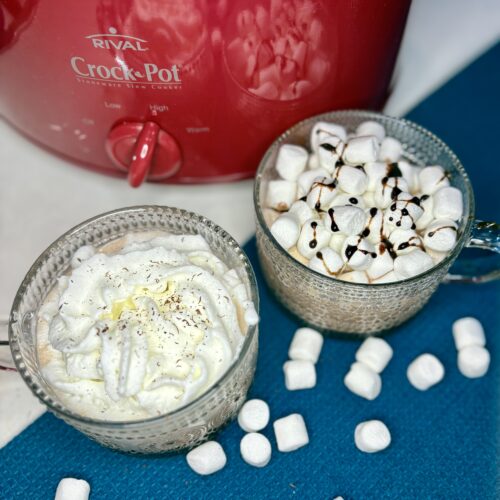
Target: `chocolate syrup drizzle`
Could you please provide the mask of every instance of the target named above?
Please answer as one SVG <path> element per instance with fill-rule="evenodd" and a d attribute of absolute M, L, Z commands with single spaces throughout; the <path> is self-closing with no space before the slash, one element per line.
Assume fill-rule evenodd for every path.
<path fill-rule="evenodd" d="M 432 237 L 436 234 L 435 233 L 441 230 L 446 229 L 451 229 L 456 232 L 457 232 L 457 228 L 453 226 L 442 226 L 428 233 L 427 232 L 427 236 Z"/>
<path fill-rule="evenodd" d="M 329 275 L 334 276 L 338 274 L 338 273 L 333 272 L 328 266 L 325 261 L 323 255 L 321 251 L 319 251 L 316 253 L 316 257 L 321 260 L 323 265 L 325 269 Z"/>
<path fill-rule="evenodd" d="M 313 238 L 309 243 L 309 247 L 313 249 L 317 246 L 316 231 L 318 224 L 318 223 L 314 221 L 312 222 L 311 223 L 311 227 L 313 230 Z"/>
<path fill-rule="evenodd" d="M 410 217 L 412 224 L 410 229 L 416 229 L 416 225 L 413 216 L 409 214 L 408 207 L 411 204 L 413 204 L 420 207 L 420 198 L 415 196 L 409 200 L 396 200 L 405 204 L 401 211 L 401 215 L 399 219 L 395 224 L 397 227 L 401 227 L 403 217 Z M 390 210 L 394 213 L 397 209 L 397 201 L 391 205 Z M 392 216 L 388 218 L 392 222 L 395 218 Z"/>
<path fill-rule="evenodd" d="M 339 228 L 334 218 L 334 208 L 330 208 L 328 211 L 328 214 L 331 220 L 331 231 L 334 232 L 338 232 L 339 230 Z"/>

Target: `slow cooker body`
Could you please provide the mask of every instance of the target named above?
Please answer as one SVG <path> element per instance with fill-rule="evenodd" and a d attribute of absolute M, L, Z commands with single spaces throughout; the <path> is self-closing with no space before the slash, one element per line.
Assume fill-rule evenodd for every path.
<path fill-rule="evenodd" d="M 49 0 L 37 1 L 5 0 L 0 5 L 0 114 L 30 138 L 82 165 L 103 173 L 126 176 L 133 163 L 139 182 L 145 179 L 162 182 L 206 182 L 244 178 L 252 176 L 265 149 L 278 134 L 299 120 L 320 112 L 344 107 L 377 108 L 383 105 L 411 0 L 270 0 L 257 2 L 250 0 Z"/>

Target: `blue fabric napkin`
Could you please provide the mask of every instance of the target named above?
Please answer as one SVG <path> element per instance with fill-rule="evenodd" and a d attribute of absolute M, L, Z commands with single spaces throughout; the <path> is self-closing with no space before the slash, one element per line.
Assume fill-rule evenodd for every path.
<path fill-rule="evenodd" d="M 305 417 L 311 444 L 292 453 L 277 452 L 271 424 L 263 432 L 273 443 L 273 458 L 267 467 L 260 469 L 250 467 L 239 457 L 239 442 L 244 433 L 233 421 L 216 436 L 228 455 L 227 467 L 213 476 L 199 477 L 188 468 L 184 455 L 152 457 L 128 456 L 99 446 L 51 415 L 45 414 L 0 452 L 0 499 L 51 499 L 60 478 L 69 476 L 86 479 L 91 485 L 91 499 L 242 498 L 331 498 L 341 494 L 345 499 L 426 498 L 494 499 L 500 494 L 499 424 L 500 350 L 499 285 L 493 283 L 481 285 L 443 285 L 422 312 L 386 336 L 396 355 L 383 373 L 383 391 L 375 401 L 366 401 L 347 391 L 342 382 L 360 342 L 347 339 L 327 339 L 317 366 L 318 384 L 314 390 L 287 392 L 284 387 L 282 365 L 286 361 L 289 342 L 299 324 L 276 301 L 263 282 L 253 239 L 245 248 L 255 268 L 261 295 L 261 340 L 257 372 L 249 397 L 264 398 L 270 405 L 273 420 L 297 411 Z M 442 137 L 462 159 L 471 176 L 476 193 L 478 215 L 483 218 L 499 217 L 497 196 L 500 177 L 497 153 L 500 76 L 500 46 L 496 46 L 414 110 L 409 116 Z M 451 328 L 453 320 L 466 315 L 476 316 L 485 326 L 492 363 L 486 377 L 474 380 L 467 379 L 458 372 Z M 411 360 L 423 352 L 432 352 L 441 359 L 447 371 L 443 382 L 426 392 L 418 392 L 406 380 L 406 369 Z M 391 430 L 393 443 L 386 451 L 371 455 L 358 452 L 353 443 L 354 428 L 361 421 L 374 418 L 382 419 Z"/>

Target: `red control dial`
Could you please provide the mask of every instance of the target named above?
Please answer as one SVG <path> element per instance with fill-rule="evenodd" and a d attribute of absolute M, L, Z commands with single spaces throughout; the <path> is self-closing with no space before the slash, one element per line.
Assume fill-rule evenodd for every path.
<path fill-rule="evenodd" d="M 175 139 L 168 133 L 163 130 L 154 122 L 149 121 L 144 123 L 140 122 L 124 122 L 112 128 L 106 140 L 106 151 L 113 162 L 120 170 L 127 171 L 129 183 L 132 187 L 138 187 L 145 180 L 158 180 L 172 176 L 178 171 L 181 165 L 181 151 Z"/>

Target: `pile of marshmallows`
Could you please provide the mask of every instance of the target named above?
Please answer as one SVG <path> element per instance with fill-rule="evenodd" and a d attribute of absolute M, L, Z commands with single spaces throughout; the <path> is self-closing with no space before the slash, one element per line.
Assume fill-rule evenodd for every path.
<path fill-rule="evenodd" d="M 312 129 L 310 138 L 311 154 L 303 147 L 291 144 L 282 144 L 278 153 L 275 168 L 281 178 L 269 181 L 267 189 L 264 216 L 275 239 L 293 257 L 310 268 L 327 276 L 358 283 L 386 283 L 406 279 L 426 271 L 444 259 L 456 244 L 459 221 L 463 214 L 463 202 L 461 190 L 450 186 L 449 176 L 440 165 L 419 167 L 401 159 L 403 152 L 402 144 L 394 138 L 386 136 L 385 127 L 374 121 L 364 121 L 350 137 L 343 126 L 319 121 Z"/>
<path fill-rule="evenodd" d="M 380 394 L 382 386 L 381 374 L 393 356 L 393 349 L 384 339 L 369 336 L 361 345 L 355 355 L 355 359 L 344 379 L 345 386 L 353 393 L 368 400 L 373 400 Z M 323 336 L 318 332 L 310 328 L 299 328 L 295 333 L 288 351 L 289 359 L 283 366 L 285 385 L 288 390 L 312 389 L 316 384 L 316 366 L 323 344 Z M 240 442 L 240 453 L 245 462 L 256 467 L 265 467 L 271 459 L 272 449 L 270 442 L 260 431 L 266 427 L 269 421 L 270 413 L 267 403 L 257 398 L 246 402 L 241 409 L 238 418 L 239 425 L 247 433 Z M 466 317 L 455 321 L 452 328 L 454 340 L 458 351 L 458 367 L 462 374 L 469 378 L 476 378 L 485 375 L 490 363 L 490 355 L 484 346 L 486 342 L 483 327 L 476 318 Z M 273 424 L 278 450 L 282 452 L 295 451 L 309 443 L 308 431 L 303 417 L 297 412 L 286 417 L 276 420 Z M 444 367 L 436 356 L 426 353 L 419 356 L 409 364 L 407 371 L 407 379 L 417 390 L 425 391 L 438 383 L 444 378 Z M 354 433 L 354 441 L 357 448 L 365 453 L 375 453 L 388 447 L 391 442 L 391 434 L 386 425 L 380 420 L 369 420 L 357 424 Z M 221 445 L 214 441 L 209 441 L 187 453 L 187 462 L 194 471 L 203 475 L 211 474 L 223 468 L 227 461 L 225 453 Z"/>

